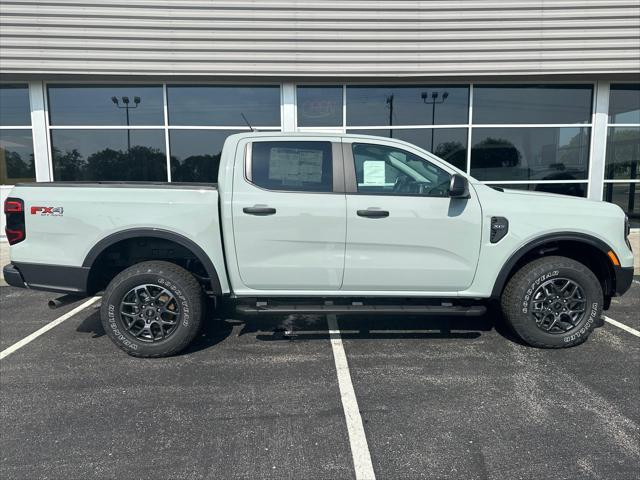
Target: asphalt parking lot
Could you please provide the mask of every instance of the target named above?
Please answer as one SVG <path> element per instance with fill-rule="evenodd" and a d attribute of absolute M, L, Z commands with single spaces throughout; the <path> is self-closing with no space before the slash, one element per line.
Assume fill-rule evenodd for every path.
<path fill-rule="evenodd" d="M 567 350 L 538 350 L 519 344 L 490 314 L 478 319 L 448 319 L 409 317 L 363 319 L 338 317 L 337 322 L 349 370 L 337 369 L 326 317 L 271 317 L 259 323 L 247 318 L 224 318 L 212 321 L 188 352 L 173 358 L 148 360 L 129 357 L 110 343 L 101 326 L 95 303 L 0 360 L 0 477 L 4 479 L 85 479 L 89 478 L 218 479 L 356 479 L 354 457 L 366 449 L 377 479 L 637 479 L 640 463 L 640 338 L 604 321 L 586 344 Z M 52 295 L 0 286 L 0 348 L 4 350 L 83 302 L 52 311 L 45 304 Z M 640 282 L 637 277 L 630 293 L 614 302 L 606 316 L 640 330 Z M 366 444 L 354 445 L 346 413 L 345 393 L 338 377 L 351 379 Z M 282 327 L 294 328 L 295 338 L 291 341 L 278 330 Z"/>

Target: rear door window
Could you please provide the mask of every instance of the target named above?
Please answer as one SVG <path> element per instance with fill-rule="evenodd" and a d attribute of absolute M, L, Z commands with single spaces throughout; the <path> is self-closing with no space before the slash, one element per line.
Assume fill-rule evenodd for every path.
<path fill-rule="evenodd" d="M 285 191 L 316 192 L 331 192 L 333 188 L 332 155 L 332 147 L 331 142 L 317 141 L 263 141 L 265 142 L 252 142 L 250 162 L 247 174 L 247 179 L 257 186 L 270 190 Z"/>

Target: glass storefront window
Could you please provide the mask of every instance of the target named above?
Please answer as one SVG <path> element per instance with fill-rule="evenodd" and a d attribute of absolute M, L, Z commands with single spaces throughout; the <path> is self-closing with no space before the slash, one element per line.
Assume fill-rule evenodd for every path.
<path fill-rule="evenodd" d="M 0 125 L 5 126 L 30 126 L 31 122 L 30 103 L 28 85 L 24 84 L 2 84 L 0 87 Z"/>
<path fill-rule="evenodd" d="M 550 184 L 491 184 L 490 187 L 497 187 L 505 189 L 524 190 L 543 192 L 581 197 L 586 197 L 587 193 L 587 183 L 552 183 Z"/>
<path fill-rule="evenodd" d="M 348 130 L 347 133 L 365 135 L 372 135 L 377 136 L 390 137 L 409 142 L 426 150 L 441 158 L 461 170 L 466 171 L 467 143 L 467 128 L 446 128 L 444 129 L 413 129 L 373 130 L 369 129 L 363 130 Z"/>
<path fill-rule="evenodd" d="M 426 125 L 433 125 L 468 124 L 469 96 L 469 87 L 465 85 L 445 85 L 397 86 L 347 86 L 346 93 L 346 117 L 348 126 Z"/>
<path fill-rule="evenodd" d="M 52 130 L 51 134 L 54 180 L 68 181 L 167 181 L 165 142 L 163 130 L 65 130 Z"/>
<path fill-rule="evenodd" d="M 609 113 L 609 123 L 616 124 L 640 124 L 640 84 L 612 84 L 610 88 Z"/>
<path fill-rule="evenodd" d="M 243 114 L 253 127 L 280 126 L 280 86 L 241 86 L 169 85 L 167 88 L 169 123 L 173 125 L 200 126 L 241 126 L 245 125 Z"/>
<path fill-rule="evenodd" d="M 590 140 L 590 128 L 554 128 L 550 127 L 536 128 L 474 128 L 472 134 L 471 167 L 471 175 L 480 180 L 489 181 L 530 180 L 575 180 L 588 178 L 588 171 Z"/>
<path fill-rule="evenodd" d="M 35 172 L 33 146 L 32 133 L 30 129 L 2 129 L 0 132 L 0 184 L 8 184 L 10 185 L 21 182 L 28 182 L 35 181 Z"/>
<path fill-rule="evenodd" d="M 241 132 L 229 130 L 170 130 L 171 174 L 172 182 L 217 182 L 219 165 L 222 148 L 225 140 L 230 135 Z"/>
<path fill-rule="evenodd" d="M 164 124 L 163 91 L 162 85 L 51 85 L 48 88 L 48 106 L 51 125 L 90 126 L 100 126 L 104 125 L 115 126 L 155 126 Z"/>
<path fill-rule="evenodd" d="M 640 228 L 640 183 L 605 183 L 604 188 L 604 199 L 605 201 L 614 203 L 621 207 L 629 217 L 632 228 Z"/>
<path fill-rule="evenodd" d="M 592 97 L 593 86 L 589 85 L 475 85 L 473 95 L 473 123 L 482 124 L 540 124 L 591 123 Z"/>
<path fill-rule="evenodd" d="M 342 86 L 297 86 L 297 118 L 298 126 L 303 127 L 341 127 L 343 123 L 343 90 Z"/>
<path fill-rule="evenodd" d="M 637 170 L 640 162 L 640 127 L 610 127 L 608 131 L 605 174 L 605 179 L 640 179 L 640 172 Z"/>

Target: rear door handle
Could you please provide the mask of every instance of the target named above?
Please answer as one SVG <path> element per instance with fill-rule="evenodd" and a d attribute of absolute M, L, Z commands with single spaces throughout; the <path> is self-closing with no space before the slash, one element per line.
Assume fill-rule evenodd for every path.
<path fill-rule="evenodd" d="M 244 207 L 243 210 L 244 213 L 247 214 L 259 216 L 263 216 L 272 215 L 276 213 L 276 209 L 271 207 L 263 206 L 255 206 L 251 207 Z"/>
<path fill-rule="evenodd" d="M 381 218 L 388 217 L 389 215 L 389 211 L 373 209 L 367 209 L 365 210 L 359 210 L 357 211 L 357 215 L 362 217 L 377 218 Z"/>

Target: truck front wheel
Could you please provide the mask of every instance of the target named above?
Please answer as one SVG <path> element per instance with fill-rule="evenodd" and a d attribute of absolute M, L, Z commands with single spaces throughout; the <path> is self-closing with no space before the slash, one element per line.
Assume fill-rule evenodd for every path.
<path fill-rule="evenodd" d="M 550 256 L 535 260 L 525 265 L 511 278 L 502 294 L 501 304 L 504 315 L 519 337 L 531 346 L 546 348 L 560 348 L 574 346 L 584 342 L 595 327 L 602 313 L 603 299 L 602 287 L 593 272 L 584 265 L 572 259 L 558 256 Z"/>
<path fill-rule="evenodd" d="M 109 284 L 102 299 L 101 318 L 106 333 L 117 346 L 131 355 L 141 357 L 161 357 L 173 355 L 185 349 L 198 333 L 204 308 L 204 294 L 196 279 L 186 270 L 172 263 L 161 261 L 148 261 L 131 266 L 116 276 Z"/>

